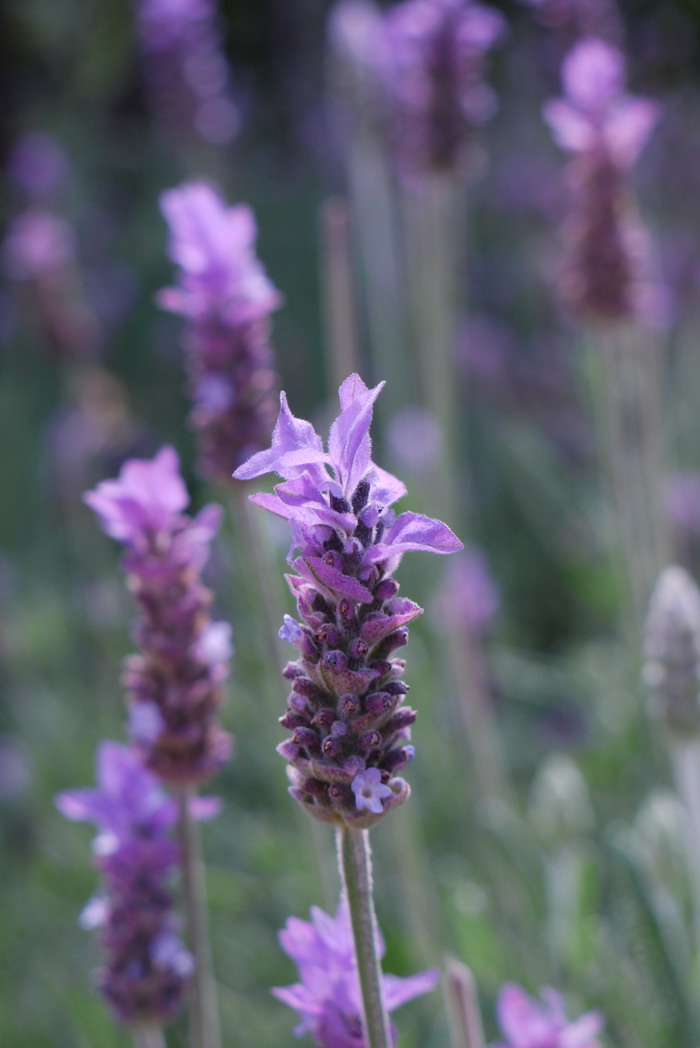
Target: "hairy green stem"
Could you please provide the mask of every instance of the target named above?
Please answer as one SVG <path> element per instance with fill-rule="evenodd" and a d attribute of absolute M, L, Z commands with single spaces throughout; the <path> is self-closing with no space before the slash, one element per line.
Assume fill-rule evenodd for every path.
<path fill-rule="evenodd" d="M 191 810 L 191 802 L 195 792 L 193 788 L 184 787 L 178 792 L 179 836 L 182 855 L 183 885 L 188 940 L 194 961 L 194 967 L 190 1011 L 190 1023 L 192 1048 L 220 1048 L 221 1042 L 218 1011 L 206 907 L 206 891 L 198 828 Z"/>
<path fill-rule="evenodd" d="M 381 966 L 377 947 L 378 931 L 373 900 L 371 853 L 368 831 L 344 827 L 338 830 L 338 854 L 340 871 L 349 908 L 363 1004 L 363 1031 L 366 1048 L 392 1048 L 388 1017 L 383 999 Z"/>

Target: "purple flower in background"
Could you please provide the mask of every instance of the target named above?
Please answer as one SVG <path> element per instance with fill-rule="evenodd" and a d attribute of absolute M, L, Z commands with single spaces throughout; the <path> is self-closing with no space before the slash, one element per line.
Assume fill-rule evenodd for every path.
<path fill-rule="evenodd" d="M 38 280 L 48 278 L 68 267 L 72 267 L 75 261 L 75 237 L 72 229 L 66 221 L 47 211 L 32 209 L 20 213 L 10 224 L 4 246 L 4 263 L 8 275 L 17 280 Z"/>
<path fill-rule="evenodd" d="M 442 596 L 444 612 L 455 622 L 459 623 L 471 636 L 483 636 L 491 630 L 498 613 L 500 604 L 499 593 L 490 571 L 484 554 L 475 547 L 469 547 L 451 561 L 446 575 Z"/>
<path fill-rule="evenodd" d="M 522 0 L 525 4 L 533 9 L 539 21 L 549 28 L 567 31 L 568 36 L 594 35 L 609 39 L 617 37 L 620 33 L 619 15 L 614 0 Z"/>
<path fill-rule="evenodd" d="M 215 146 L 225 145 L 235 137 L 240 127 L 240 114 L 233 96 L 229 67 L 224 53 L 217 18 L 216 0 L 135 0 L 137 22 L 143 56 L 145 75 L 154 113 L 162 128 L 174 139 L 194 138 Z"/>
<path fill-rule="evenodd" d="M 567 1020 L 562 996 L 550 988 L 544 988 L 541 1002 L 536 1001 L 515 984 L 506 984 L 500 991 L 497 1008 L 499 1024 L 505 1040 L 494 1044 L 491 1048 L 602 1048 L 598 1037 L 603 1025 L 602 1017 L 597 1013 L 591 1011 L 572 1021 Z"/>
<path fill-rule="evenodd" d="M 39 202 L 51 197 L 61 190 L 69 171 L 69 164 L 65 152 L 57 140 L 48 134 L 40 132 L 28 132 L 15 143 L 8 159 L 7 169 L 11 178 L 26 199 L 33 202 Z"/>
<path fill-rule="evenodd" d="M 99 747 L 97 765 L 98 787 L 69 791 L 57 795 L 57 807 L 69 819 L 94 822 L 100 831 L 93 844 L 95 863 L 103 877 L 102 893 L 88 904 L 80 921 L 87 927 L 100 927 L 106 963 L 97 973 L 97 985 L 120 1021 L 130 1024 L 158 1023 L 174 1014 L 181 1005 L 192 968 L 192 958 L 179 937 L 170 884 L 179 862 L 179 852 L 172 835 L 178 809 L 129 747 L 106 741 Z"/>
<path fill-rule="evenodd" d="M 290 521 L 293 542 L 289 560 L 296 574 L 287 576 L 302 622 L 286 616 L 281 635 L 297 648 L 300 659 L 287 665 L 283 675 L 293 683 L 282 725 L 293 732 L 279 750 L 291 763 L 292 795 L 314 816 L 324 821 L 368 827 L 408 796 L 408 785 L 394 774 L 413 758 L 413 747 L 407 745 L 416 712 L 401 705 L 409 687 L 401 680 L 406 663 L 392 655 L 408 642 L 408 624 L 423 611 L 416 603 L 398 596 L 399 585 L 392 577 L 406 551 L 419 550 L 447 554 L 463 546 L 445 523 L 412 512 L 396 514 L 391 506 L 405 494 L 404 484 L 372 462 L 369 432 L 374 402 L 384 383 L 370 389 L 354 374 L 339 387 L 340 416 L 332 423 L 327 451 L 310 423 L 292 416 L 284 393 L 270 448 L 255 455 L 235 472 L 242 481 L 275 471 L 284 478 L 272 494 L 258 493 L 250 501 Z M 370 797 L 363 790 L 364 783 L 371 784 Z"/>
<path fill-rule="evenodd" d="M 273 989 L 273 995 L 300 1013 L 302 1023 L 294 1030 L 297 1037 L 309 1032 L 321 1048 L 366 1048 L 361 1025 L 362 1003 L 352 933 L 347 906 L 342 900 L 334 919 L 316 906 L 310 910 L 311 923 L 290 917 L 279 937 L 283 949 L 295 962 L 299 970 L 300 982 L 287 987 Z M 388 975 L 382 977 L 384 997 L 388 1013 L 408 1001 L 432 990 L 440 977 L 438 970 L 429 970 L 407 978 Z M 379 940 L 379 954 L 384 954 L 384 943 Z"/>
<path fill-rule="evenodd" d="M 181 513 L 189 501 L 174 449 L 165 447 L 151 460 L 129 460 L 116 480 L 105 481 L 84 496 L 86 502 L 97 514 L 104 531 L 126 547 L 123 565 L 131 592 L 135 595 L 142 613 L 134 634 L 141 651 L 125 660 L 124 682 L 130 696 L 130 726 L 134 743 L 148 766 L 162 781 L 193 785 L 213 775 L 229 757 L 230 739 L 220 728 L 216 715 L 224 699 L 224 685 L 231 653 L 230 626 L 222 622 L 211 623 L 209 612 L 211 593 L 201 583 L 200 574 L 208 558 L 210 545 L 220 523 L 220 508 L 209 504 L 193 519 Z"/>
<path fill-rule="evenodd" d="M 472 142 L 475 130 L 492 116 L 496 108 L 495 94 L 484 82 L 485 54 L 504 33 L 505 23 L 501 15 L 491 8 L 466 0 L 405 0 L 389 10 L 385 19 L 387 88 L 393 104 L 396 128 L 396 150 L 400 165 L 407 174 L 420 174 L 428 170 L 452 170 L 464 159 Z"/>
<path fill-rule="evenodd" d="M 170 230 L 169 256 L 178 267 L 178 285 L 160 291 L 159 302 L 162 307 L 188 318 L 187 343 L 193 408 L 190 420 L 201 441 L 201 469 L 207 474 L 229 482 L 232 469 L 269 443 L 275 412 L 277 382 L 274 358 L 269 342 L 269 314 L 280 305 L 280 296 L 267 277 L 255 252 L 256 226 L 252 211 L 242 204 L 231 208 L 213 188 L 204 183 L 190 183 L 164 193 L 160 204 Z"/>
<path fill-rule="evenodd" d="M 635 219 L 625 192 L 630 170 L 658 118 L 659 108 L 654 102 L 625 94 L 625 58 L 617 48 L 593 37 L 576 44 L 565 60 L 561 71 L 565 98 L 549 101 L 543 113 L 559 146 L 574 155 L 570 173 L 577 207 L 568 224 L 568 263 L 563 282 L 563 294 L 575 311 L 607 321 L 623 320 L 650 309 L 652 297 L 647 274 L 647 239 Z"/>

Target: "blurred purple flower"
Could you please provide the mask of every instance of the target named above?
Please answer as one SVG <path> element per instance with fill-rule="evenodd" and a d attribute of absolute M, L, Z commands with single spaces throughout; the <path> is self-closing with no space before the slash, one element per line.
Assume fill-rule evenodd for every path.
<path fill-rule="evenodd" d="M 566 1018 L 562 996 L 550 987 L 542 991 L 541 1003 L 528 996 L 518 985 L 510 983 L 500 990 L 497 1009 L 499 1022 L 505 1041 L 494 1044 L 491 1048 L 602 1048 L 598 1037 L 604 1023 L 599 1013 L 589 1012 L 570 1022 Z"/>
<path fill-rule="evenodd" d="M 69 171 L 68 159 L 61 145 L 53 136 L 40 132 L 27 132 L 14 144 L 8 160 L 8 174 L 27 200 L 35 203 L 54 196 L 63 186 Z"/>
<path fill-rule="evenodd" d="M 181 513 L 189 501 L 174 449 L 165 447 L 151 460 L 129 460 L 123 467 L 117 480 L 104 481 L 85 495 L 85 502 L 96 512 L 106 533 L 124 544 L 126 551 L 123 561 L 129 587 L 139 603 L 142 614 L 135 633 L 141 652 L 126 659 L 124 680 L 131 702 L 130 721 L 134 742 L 149 768 L 162 780 L 174 783 L 198 783 L 215 773 L 229 757 L 230 739 L 221 729 L 215 716 L 223 700 L 231 647 L 229 624 L 210 621 L 211 593 L 201 584 L 200 575 L 209 555 L 210 543 L 218 528 L 221 515 L 219 507 L 209 504 L 193 519 Z"/>
<path fill-rule="evenodd" d="M 170 884 L 179 862 L 179 852 L 171 834 L 177 819 L 177 807 L 130 748 L 108 741 L 99 747 L 97 764 L 98 788 L 67 791 L 56 796 L 57 807 L 69 819 L 94 822 L 99 831 L 93 846 L 95 862 L 103 877 L 103 893 L 88 903 L 80 922 L 87 927 L 99 926 L 107 963 L 97 972 L 97 985 L 120 1021 L 130 1024 L 158 1023 L 176 1013 L 181 1004 L 194 962 L 179 937 Z"/>
<path fill-rule="evenodd" d="M 499 610 L 500 600 L 498 591 L 483 553 L 474 547 L 467 547 L 464 551 L 453 558 L 448 567 L 442 594 L 444 612 L 449 616 L 451 621 L 457 621 L 471 636 L 483 636 L 492 629 Z"/>
<path fill-rule="evenodd" d="M 361 1026 L 362 1001 L 356 964 L 352 932 L 347 905 L 342 900 L 334 918 L 315 906 L 310 912 L 311 923 L 290 917 L 279 937 L 283 949 L 296 963 L 301 981 L 288 987 L 275 988 L 271 991 L 281 1001 L 299 1012 L 302 1022 L 294 1031 L 298 1037 L 308 1032 L 314 1037 L 319 1048 L 366 1048 Z M 440 979 L 438 970 L 429 970 L 407 978 L 388 975 L 382 977 L 384 997 L 387 1011 L 391 1012 L 413 998 L 431 991 Z M 383 955 L 384 945 L 380 936 L 379 953 Z"/>
<path fill-rule="evenodd" d="M 233 96 L 230 73 L 221 40 L 215 0 L 135 0 L 137 20 L 147 82 L 154 112 L 164 130 L 175 139 L 194 137 L 216 146 L 225 145 L 235 137 L 240 127 L 240 114 Z"/>
<path fill-rule="evenodd" d="M 700 533 L 700 474 L 690 473 L 679 473 L 669 478 L 666 491 L 666 507 L 672 521 L 677 529 L 686 536 L 697 537 Z"/>
<path fill-rule="evenodd" d="M 187 343 L 189 354 L 189 372 L 194 406 L 190 420 L 201 439 L 201 467 L 205 473 L 229 481 L 233 469 L 268 443 L 274 419 L 277 382 L 274 358 L 269 342 L 269 314 L 280 305 L 280 296 L 268 278 L 255 252 L 256 227 L 252 211 L 242 204 L 231 208 L 213 188 L 204 183 L 190 183 L 164 193 L 160 204 L 170 230 L 169 256 L 179 268 L 177 285 L 160 291 L 159 305 L 188 319 Z"/>
<path fill-rule="evenodd" d="M 534 10 L 539 21 L 549 28 L 568 31 L 569 36 L 593 35 L 609 39 L 617 37 L 620 31 L 619 16 L 614 0 L 521 0 L 524 4 Z"/>
<path fill-rule="evenodd" d="M 407 407 L 396 414 L 389 420 L 387 440 L 394 458 L 401 466 L 418 474 L 426 475 L 435 467 L 443 448 L 442 431 L 434 416 L 428 411 L 419 407 Z"/>
<path fill-rule="evenodd" d="M 351 375 L 339 388 L 340 414 L 331 427 L 327 453 L 311 424 L 291 415 L 284 392 L 270 449 L 258 453 L 236 471 L 236 478 L 246 480 L 274 471 L 284 478 L 272 494 L 252 494 L 252 502 L 290 521 L 293 541 L 289 561 L 296 574 L 287 576 L 302 623 L 286 616 L 283 636 L 299 650 L 300 659 L 287 665 L 283 675 L 294 682 L 282 725 L 294 733 L 279 751 L 292 764 L 292 795 L 314 816 L 324 821 L 369 826 L 408 796 L 408 785 L 393 774 L 413 758 L 413 748 L 406 745 L 416 712 L 400 705 L 408 688 L 401 680 L 405 662 L 390 655 L 408 642 L 408 624 L 423 611 L 417 604 L 397 596 L 399 587 L 392 576 L 406 551 L 417 550 L 448 554 L 463 546 L 444 523 L 409 511 L 397 516 L 391 506 L 406 493 L 404 484 L 372 462 L 369 431 L 374 403 L 384 383 L 370 390 L 358 375 Z M 351 784 L 369 769 L 376 769 L 393 796 L 374 791 L 380 810 L 367 810 L 362 793 L 353 794 Z"/>
<path fill-rule="evenodd" d="M 644 232 L 634 218 L 626 194 L 626 184 L 630 170 L 658 118 L 660 108 L 651 100 L 635 98 L 625 93 L 625 58 L 617 48 L 591 37 L 576 44 L 565 60 L 561 71 L 565 97 L 548 102 L 543 114 L 559 146 L 575 156 L 570 172 L 577 207 L 568 224 L 568 262 L 563 281 L 563 294 L 575 311 L 611 322 L 650 312 L 654 307 L 654 295 L 646 273 L 648 249 Z"/>
<path fill-rule="evenodd" d="M 38 280 L 75 263 L 75 239 L 73 231 L 66 221 L 49 212 L 37 209 L 22 212 L 10 223 L 4 246 L 4 260 L 6 272 L 15 280 Z"/>
<path fill-rule="evenodd" d="M 421 174 L 428 170 L 453 170 L 467 155 L 476 129 L 492 116 L 497 106 L 495 94 L 484 82 L 485 54 L 503 34 L 506 22 L 496 10 L 469 0 L 405 0 L 389 10 L 385 18 L 386 83 L 395 112 L 397 157 L 401 168 L 410 175 Z"/>

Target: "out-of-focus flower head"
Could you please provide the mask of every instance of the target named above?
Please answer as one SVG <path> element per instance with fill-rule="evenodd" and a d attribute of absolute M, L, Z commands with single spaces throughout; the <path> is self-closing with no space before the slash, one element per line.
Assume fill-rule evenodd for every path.
<path fill-rule="evenodd" d="M 42 132 L 28 132 L 15 143 L 8 159 L 7 171 L 9 175 L 24 197 L 30 202 L 39 202 L 51 197 L 61 190 L 69 171 L 68 159 L 61 145 L 53 136 Z"/>
<path fill-rule="evenodd" d="M 300 983 L 271 990 L 276 997 L 299 1012 L 302 1022 L 295 1030 L 295 1035 L 312 1034 L 320 1048 L 366 1048 L 361 1025 L 362 1002 L 351 927 L 347 905 L 342 899 L 334 918 L 315 907 L 310 910 L 311 922 L 290 917 L 279 937 L 283 949 L 295 962 L 299 971 Z M 440 977 L 438 970 L 429 970 L 407 978 L 388 975 L 381 976 L 387 1012 L 391 1012 L 408 1001 L 432 990 Z M 380 937 L 378 945 L 381 957 L 385 949 Z"/>
<path fill-rule="evenodd" d="M 130 748 L 106 741 L 99 747 L 97 764 L 98 784 L 96 789 L 72 790 L 57 795 L 57 807 L 69 819 L 94 822 L 100 832 L 94 842 L 95 862 L 103 877 L 103 892 L 88 903 L 80 922 L 86 927 L 100 927 L 106 962 L 97 974 L 97 985 L 109 1003 L 117 1019 L 128 1024 L 160 1023 L 179 1010 L 192 970 L 192 958 L 179 937 L 170 884 L 179 862 L 179 851 L 171 834 L 177 818 L 177 807 Z"/>
<path fill-rule="evenodd" d="M 629 171 L 647 140 L 660 112 L 654 101 L 629 96 L 625 90 L 625 60 L 619 49 L 596 38 L 580 40 L 565 59 L 562 69 L 563 98 L 552 100 L 544 107 L 544 117 L 560 147 L 574 155 L 570 172 L 575 204 L 567 229 L 567 261 L 562 282 L 562 293 L 574 312 L 608 323 L 644 316 L 651 318 L 658 308 L 659 295 L 648 276 L 648 244 L 626 194 Z"/>
<path fill-rule="evenodd" d="M 169 255 L 178 268 L 178 285 L 161 290 L 158 301 L 163 308 L 187 317 L 188 365 L 193 403 L 190 421 L 200 437 L 201 471 L 229 482 L 232 470 L 268 443 L 274 420 L 277 383 L 274 357 L 269 342 L 269 315 L 282 301 L 255 253 L 256 227 L 252 211 L 244 205 L 229 207 L 217 191 L 205 183 L 190 183 L 164 193 L 160 203 L 170 230 Z"/>
<path fill-rule="evenodd" d="M 292 795 L 314 816 L 326 822 L 370 826 L 409 795 L 407 783 L 393 774 L 414 758 L 413 747 L 407 744 L 416 712 L 400 705 L 409 687 L 401 680 L 405 663 L 391 655 L 408 642 L 408 624 L 423 611 L 415 602 L 397 597 L 399 587 L 392 576 L 405 552 L 416 550 L 447 554 L 463 546 L 445 523 L 413 512 L 395 513 L 391 506 L 406 493 L 403 484 L 372 461 L 369 431 L 374 403 L 384 383 L 370 390 L 358 375 L 352 375 L 339 387 L 340 414 L 331 426 L 327 452 L 310 422 L 293 417 L 284 394 L 270 449 L 258 453 L 236 471 L 235 477 L 244 481 L 274 471 L 284 477 L 274 492 L 251 495 L 252 502 L 289 521 L 293 538 L 289 561 L 296 574 L 287 576 L 302 622 L 287 615 L 280 636 L 298 648 L 300 659 L 287 665 L 284 675 L 293 682 L 286 714 L 280 721 L 293 735 L 278 750 L 291 763 Z"/>
<path fill-rule="evenodd" d="M 492 629 L 500 607 L 500 596 L 484 555 L 481 551 L 474 547 L 469 547 L 451 560 L 447 570 L 442 596 L 444 610 L 451 620 L 459 624 L 473 636 L 484 636 Z"/>
<path fill-rule="evenodd" d="M 603 1025 L 602 1017 L 597 1012 L 589 1012 L 572 1021 L 567 1020 L 562 995 L 550 988 L 543 989 L 540 1001 L 535 1000 L 517 985 L 511 983 L 504 986 L 500 991 L 497 1008 L 499 1025 L 505 1040 L 496 1043 L 491 1048 L 602 1048 L 598 1037 Z"/>
<path fill-rule="evenodd" d="M 415 406 L 405 408 L 391 418 L 387 430 L 387 441 L 394 458 L 402 467 L 420 475 L 427 475 L 434 469 L 443 450 L 442 430 L 435 418 L 428 410 Z"/>
<path fill-rule="evenodd" d="M 684 568 L 674 565 L 663 569 L 650 598 L 645 631 L 645 654 L 644 679 L 652 694 L 654 713 L 663 718 L 671 731 L 682 739 L 700 735 L 700 592 L 694 580 Z"/>
<path fill-rule="evenodd" d="M 461 163 L 469 150 L 475 131 L 493 115 L 497 106 L 496 96 L 484 80 L 485 55 L 504 33 L 505 23 L 501 15 L 489 7 L 467 0 L 405 0 L 389 10 L 385 19 L 386 49 L 386 85 L 394 107 L 396 127 L 395 144 L 399 165 L 411 176 L 430 170 L 451 170 Z"/>
<path fill-rule="evenodd" d="M 230 625 L 210 620 L 211 593 L 201 584 L 200 573 L 208 558 L 210 545 L 221 521 L 220 507 L 208 505 L 193 519 L 182 513 L 189 500 L 173 448 L 164 448 L 151 460 L 129 460 L 116 480 L 104 481 L 85 495 L 85 501 L 97 513 L 104 530 L 127 547 L 123 562 L 130 589 L 138 601 L 142 615 L 135 633 L 141 651 L 125 661 L 124 683 L 130 696 L 130 727 L 132 737 L 149 768 L 166 782 L 197 783 L 211 776 L 228 758 L 231 740 L 219 727 L 216 714 L 224 699 L 224 683 L 232 650 Z"/>
<path fill-rule="evenodd" d="M 33 209 L 22 212 L 10 224 L 4 246 L 4 258 L 5 268 L 9 276 L 18 280 L 38 280 L 54 274 L 75 262 L 75 237 L 70 225 L 63 219 L 46 211 Z"/>
<path fill-rule="evenodd" d="M 619 15 L 614 0 L 522 0 L 525 4 L 533 9 L 538 19 L 543 25 L 556 30 L 565 30 L 567 36 L 595 35 L 608 39 L 615 39 L 620 32 Z"/>
<path fill-rule="evenodd" d="M 225 145 L 235 137 L 240 127 L 240 112 L 233 95 L 230 73 L 222 45 L 215 0 L 135 0 L 138 28 L 144 60 L 145 74 L 154 112 L 163 129 L 176 140 L 193 136 L 213 146 Z"/>

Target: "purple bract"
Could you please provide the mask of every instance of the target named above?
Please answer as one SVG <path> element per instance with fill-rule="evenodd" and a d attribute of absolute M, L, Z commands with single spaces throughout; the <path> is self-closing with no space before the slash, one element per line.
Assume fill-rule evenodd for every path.
<path fill-rule="evenodd" d="M 179 862 L 179 851 L 171 835 L 177 818 L 177 807 L 130 748 L 108 741 L 98 748 L 98 788 L 61 792 L 55 801 L 63 814 L 70 819 L 93 822 L 100 830 L 93 847 L 96 864 L 103 877 L 103 893 L 89 902 L 80 920 L 86 928 L 99 926 L 107 963 L 97 972 L 97 985 L 120 1021 L 130 1024 L 159 1023 L 179 1010 L 192 970 L 192 958 L 179 937 L 170 884 Z"/>
<path fill-rule="evenodd" d="M 231 208 L 213 188 L 204 183 L 190 183 L 162 194 L 161 207 L 170 229 L 169 256 L 178 267 L 178 285 L 160 291 L 159 302 L 163 308 L 187 317 L 188 366 L 193 404 L 191 422 L 201 439 L 201 464 L 204 472 L 230 482 L 231 469 L 268 443 L 274 420 L 277 384 L 274 357 L 269 344 L 269 314 L 280 305 L 280 296 L 267 277 L 255 253 L 256 227 L 252 211 L 242 204 Z"/>
<path fill-rule="evenodd" d="M 287 987 L 272 989 L 275 996 L 300 1014 L 302 1022 L 295 1030 L 295 1035 L 312 1034 L 320 1048 L 366 1048 L 361 1026 L 362 1002 L 352 933 L 347 906 L 341 901 L 336 916 L 332 917 L 317 907 L 311 908 L 311 923 L 290 917 L 280 935 L 281 946 L 295 962 L 299 970 L 300 982 Z M 438 970 L 429 970 L 407 978 L 388 975 L 382 976 L 385 1004 L 389 1013 L 408 1001 L 433 989 L 439 978 Z M 384 947 L 380 939 L 379 952 L 383 955 Z"/>
<path fill-rule="evenodd" d="M 209 777 L 229 758 L 230 740 L 217 723 L 216 713 L 224 698 L 224 687 L 231 652 L 230 625 L 210 620 L 211 593 L 201 584 L 200 575 L 222 515 L 218 506 L 208 505 L 193 519 L 181 513 L 189 501 L 174 449 L 165 447 L 151 460 L 129 460 L 123 467 L 117 480 L 105 481 L 85 495 L 85 501 L 97 513 L 104 530 L 127 547 L 123 562 L 130 588 L 143 612 L 135 633 L 141 652 L 126 659 L 124 681 L 130 696 L 130 726 L 132 738 L 149 768 L 165 781 L 192 785 Z"/>
<path fill-rule="evenodd" d="M 596 1012 L 589 1012 L 572 1021 L 567 1020 L 562 996 L 551 988 L 544 988 L 541 1002 L 530 997 L 517 984 L 506 984 L 500 991 L 498 1002 L 498 1020 L 505 1040 L 494 1044 L 491 1048 L 602 1048 L 598 1037 L 603 1025 L 602 1017 Z"/>
<path fill-rule="evenodd" d="M 416 712 L 401 705 L 409 687 L 401 680 L 405 662 L 391 655 L 408 642 L 408 624 L 423 611 L 416 603 L 398 596 L 399 586 L 392 576 L 405 552 L 418 549 L 447 555 L 463 545 L 443 522 L 407 511 L 397 516 L 391 506 L 405 494 L 404 484 L 372 462 L 369 432 L 374 402 L 384 383 L 370 389 L 354 374 L 339 387 L 341 413 L 331 426 L 328 452 L 310 423 L 292 416 L 284 394 L 270 449 L 258 453 L 234 473 L 238 479 L 247 480 L 275 470 L 285 479 L 272 494 L 258 493 L 250 501 L 290 521 L 293 540 L 290 562 L 296 573 L 287 577 L 302 622 L 286 617 L 280 635 L 298 649 L 300 659 L 287 665 L 283 675 L 293 683 L 282 725 L 293 732 L 279 752 L 292 763 L 292 795 L 314 816 L 328 822 L 368 827 L 408 796 L 408 784 L 393 774 L 413 758 L 413 748 L 407 744 Z"/>

